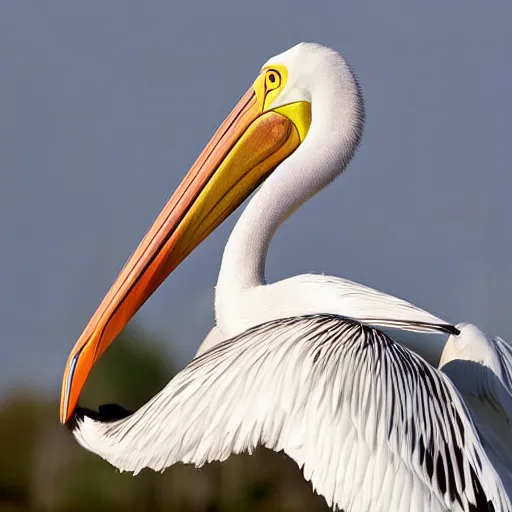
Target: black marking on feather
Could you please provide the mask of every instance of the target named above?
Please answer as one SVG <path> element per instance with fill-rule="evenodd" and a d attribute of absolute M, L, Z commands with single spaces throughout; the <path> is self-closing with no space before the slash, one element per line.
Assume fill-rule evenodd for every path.
<path fill-rule="evenodd" d="M 81 407 L 77 407 L 75 414 L 75 419 L 82 419 L 86 416 L 98 421 L 106 423 L 113 422 L 130 416 L 133 412 L 129 411 L 117 404 L 104 404 L 99 406 L 98 411 L 94 411 L 90 409 Z"/>
<path fill-rule="evenodd" d="M 495 512 L 495 508 L 492 502 L 488 500 L 478 478 L 474 472 L 473 468 L 470 468 L 470 473 L 476 500 L 476 504 L 470 504 L 469 510 L 472 512 Z"/>
<path fill-rule="evenodd" d="M 443 459 L 443 458 L 439 456 L 437 457 L 436 466 L 436 477 L 439 484 L 439 489 L 443 495 L 446 493 L 447 489 L 447 480 L 444 468 Z"/>
<path fill-rule="evenodd" d="M 445 332 L 449 334 L 457 336 L 460 335 L 460 330 L 456 327 L 454 325 L 448 324 L 444 324 L 439 326 L 443 332 Z"/>
<path fill-rule="evenodd" d="M 460 330 L 452 324 L 444 324 L 446 323 L 436 324 L 426 322 L 407 320 L 397 320 L 390 318 L 378 318 L 366 317 L 364 320 L 364 326 L 366 327 L 373 324 L 379 324 L 386 322 L 386 327 L 397 329 L 402 329 L 406 330 L 409 328 L 414 327 L 419 328 L 428 332 L 437 332 L 445 334 L 449 334 L 458 336 L 460 334 Z"/>
<path fill-rule="evenodd" d="M 433 447 L 431 441 L 429 441 L 429 444 L 425 451 L 425 465 L 427 473 L 430 479 L 432 479 L 433 475 L 434 468 L 433 449 Z"/>

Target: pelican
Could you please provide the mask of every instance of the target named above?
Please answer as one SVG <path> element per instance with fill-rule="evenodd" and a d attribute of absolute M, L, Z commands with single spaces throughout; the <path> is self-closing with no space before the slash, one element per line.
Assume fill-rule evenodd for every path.
<path fill-rule="evenodd" d="M 439 371 L 379 329 L 389 328 L 417 332 L 460 334 L 455 326 L 401 299 L 338 277 L 307 274 L 267 284 L 264 270 L 268 246 L 279 225 L 302 204 L 334 180 L 346 168 L 358 147 L 364 124 L 364 103 L 355 74 L 338 52 L 317 44 L 302 43 L 268 60 L 249 89 L 209 142 L 126 264 L 72 350 L 65 369 L 61 399 L 61 422 L 70 424 L 79 443 L 123 471 L 137 472 L 146 467 L 160 471 L 179 461 L 199 465 L 262 446 L 288 454 L 329 505 L 345 511 L 511 511 L 510 500 L 500 476 L 489 459 L 463 399 L 445 373 Z M 110 418 L 78 408 L 79 395 L 93 365 L 133 315 L 185 257 L 258 188 L 229 237 L 224 253 L 215 293 L 216 326 L 195 358 L 158 394 L 134 413 Z"/>

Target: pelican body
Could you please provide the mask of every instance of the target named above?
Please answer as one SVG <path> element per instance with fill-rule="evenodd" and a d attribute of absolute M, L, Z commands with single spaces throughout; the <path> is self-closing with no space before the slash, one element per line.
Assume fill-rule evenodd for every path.
<path fill-rule="evenodd" d="M 497 471 L 489 459 L 468 409 L 450 378 L 377 328 L 389 328 L 420 332 L 459 334 L 457 327 L 401 299 L 338 277 L 307 274 L 272 283 L 265 282 L 265 262 L 270 242 L 279 225 L 301 205 L 340 175 L 352 158 L 361 139 L 364 122 L 364 105 L 357 79 L 341 54 L 318 44 L 302 43 L 268 60 L 249 89 L 206 146 L 119 275 L 75 345 L 65 369 L 61 402 L 61 422 L 74 422 L 73 434 L 84 447 L 98 454 L 121 470 L 136 473 L 145 467 L 161 470 L 179 461 L 200 465 L 263 445 L 274 450 L 283 450 L 303 468 L 304 475 L 331 506 L 347 511 L 511 511 L 510 498 Z M 106 423 L 90 414 L 76 414 L 80 393 L 93 365 L 133 315 L 186 256 L 259 187 L 235 226 L 225 248 L 215 294 L 216 326 L 193 361 L 157 395 L 134 414 Z"/>

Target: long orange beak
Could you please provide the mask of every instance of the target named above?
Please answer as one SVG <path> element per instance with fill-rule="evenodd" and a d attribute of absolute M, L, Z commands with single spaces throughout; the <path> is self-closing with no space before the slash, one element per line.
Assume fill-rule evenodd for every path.
<path fill-rule="evenodd" d="M 309 105 L 302 102 L 291 104 L 289 117 L 284 106 L 276 111 L 265 111 L 266 88 L 264 75 L 260 75 L 211 139 L 122 270 L 79 338 L 68 359 L 63 379 L 59 420 L 64 424 L 72 417 L 82 389 L 94 364 L 136 312 L 175 268 L 185 259 L 187 255 L 233 212 L 276 167 L 297 148 L 302 138 L 304 125 L 309 126 L 310 114 Z"/>

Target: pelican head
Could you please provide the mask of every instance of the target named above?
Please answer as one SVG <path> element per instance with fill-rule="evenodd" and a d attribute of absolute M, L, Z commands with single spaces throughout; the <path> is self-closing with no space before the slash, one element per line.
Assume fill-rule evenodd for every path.
<path fill-rule="evenodd" d="M 331 139 L 349 138 L 350 148 L 320 176 L 301 178 L 305 181 L 312 179 L 317 181 L 317 188 L 324 186 L 339 173 L 357 146 L 362 126 L 362 105 L 357 82 L 339 53 L 318 44 L 302 43 L 266 62 L 252 85 L 219 128 L 191 168 L 120 273 L 89 322 L 69 356 L 64 374 L 61 398 L 60 419 L 64 424 L 73 416 L 80 394 L 92 367 L 130 319 L 173 270 L 263 182 L 274 172 L 279 165 L 309 141 L 313 151 L 322 152 Z M 323 138 L 312 139 L 311 134 L 317 118 L 322 119 L 338 103 L 339 108 L 331 126 L 324 127 Z M 360 109 L 358 120 L 341 133 L 339 129 L 347 109 Z"/>

